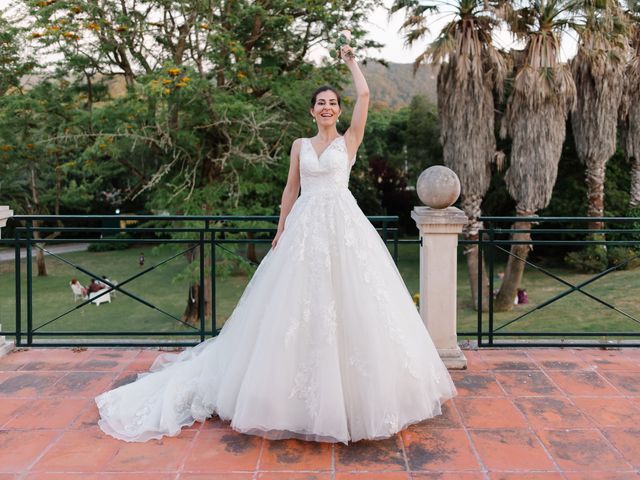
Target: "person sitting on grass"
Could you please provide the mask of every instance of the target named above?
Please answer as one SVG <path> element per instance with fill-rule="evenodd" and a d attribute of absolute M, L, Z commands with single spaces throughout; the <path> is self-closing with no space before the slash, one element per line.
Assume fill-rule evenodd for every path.
<path fill-rule="evenodd" d="M 88 289 L 80 284 L 77 279 L 73 277 L 70 282 L 71 287 L 75 295 L 76 294 L 80 294 L 81 298 L 86 298 L 88 294 Z"/>
<path fill-rule="evenodd" d="M 91 279 L 91 281 L 87 289 L 89 293 L 92 293 L 97 292 L 105 288 L 105 285 L 100 282 L 98 282 L 94 279 Z"/>

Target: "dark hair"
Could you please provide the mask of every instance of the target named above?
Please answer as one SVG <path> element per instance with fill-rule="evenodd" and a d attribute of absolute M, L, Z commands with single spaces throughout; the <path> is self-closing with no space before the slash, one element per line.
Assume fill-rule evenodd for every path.
<path fill-rule="evenodd" d="M 311 100 L 310 105 L 312 109 L 315 105 L 317 97 L 319 94 L 325 91 L 330 91 L 334 93 L 336 95 L 339 107 L 341 108 L 341 100 L 340 95 L 335 88 L 332 87 L 328 85 L 324 85 L 316 89 L 313 93 L 311 97 Z"/>

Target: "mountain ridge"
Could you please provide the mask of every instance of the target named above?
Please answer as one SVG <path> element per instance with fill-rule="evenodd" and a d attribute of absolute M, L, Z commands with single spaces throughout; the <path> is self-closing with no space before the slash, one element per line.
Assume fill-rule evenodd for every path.
<path fill-rule="evenodd" d="M 413 64 L 391 63 L 386 67 L 378 62 L 370 61 L 360 66 L 370 88 L 370 101 L 373 108 L 380 109 L 385 108 L 398 109 L 408 105 L 414 95 L 424 95 L 433 103 L 437 103 L 437 70 L 429 65 L 422 65 L 414 77 L 413 72 Z M 355 90 L 351 84 L 344 90 L 344 96 L 355 97 Z"/>

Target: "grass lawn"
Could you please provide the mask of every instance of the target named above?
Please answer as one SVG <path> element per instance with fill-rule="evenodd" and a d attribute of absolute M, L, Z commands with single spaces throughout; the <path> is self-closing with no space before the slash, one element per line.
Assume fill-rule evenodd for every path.
<path fill-rule="evenodd" d="M 640 333 L 640 324 L 614 311 L 578 292 L 573 293 L 507 326 L 501 331 L 508 332 L 629 332 Z M 585 287 L 585 291 L 613 305 L 640 320 L 640 269 L 626 271 L 617 271 L 609 274 Z M 537 270 L 527 266 L 521 287 L 527 289 L 529 304 L 515 306 L 511 312 L 494 313 L 494 328 L 497 328 L 569 288 L 565 285 Z M 457 296 L 458 314 L 458 332 L 477 331 L 477 313 L 473 308 L 465 259 L 459 247 Z M 419 245 L 400 245 L 398 266 L 410 292 L 413 294 L 419 291 L 418 265 Z M 571 269 L 545 266 L 545 269 L 575 285 L 590 279 L 592 275 L 578 273 Z M 488 315 L 484 313 L 484 331 L 488 330 Z M 504 265 L 496 265 L 495 274 L 504 269 Z M 499 280 L 494 278 L 495 287 L 499 287 Z"/>
<path fill-rule="evenodd" d="M 132 331 L 189 332 L 189 328 L 157 310 L 148 307 L 118 292 L 112 303 L 98 306 L 91 304 L 76 310 L 41 328 L 39 332 L 72 331 Z M 568 296 L 506 327 L 504 332 L 527 331 L 556 332 L 566 331 L 589 332 L 640 332 L 639 324 L 575 291 Z M 80 303 L 74 301 L 69 282 L 72 277 L 78 278 L 84 285 L 88 284 L 89 277 L 53 257 L 47 257 L 48 277 L 33 277 L 33 323 L 35 329 Z M 188 280 L 180 275 L 184 270 L 186 262 L 182 255 L 130 283 L 123 288 L 179 318 L 187 304 Z M 176 252 L 176 246 L 162 245 L 157 247 L 137 247 L 122 251 L 100 252 L 80 252 L 63 254 L 64 258 L 88 270 L 120 282 L 141 271 L 136 260 L 140 252 L 144 251 L 146 259 L 145 267 L 158 263 Z M 633 316 L 640 319 L 640 269 L 612 273 L 588 286 L 586 290 Z M 530 304 L 515 306 L 513 311 L 495 314 L 495 326 L 501 325 L 566 289 L 564 285 L 538 271 L 527 268 L 522 286 L 528 290 Z M 249 279 L 244 273 L 217 278 L 217 328 L 221 326 L 232 311 Z M 15 285 L 14 262 L 0 262 L 0 323 L 6 332 L 15 328 Z M 460 256 L 458 266 L 458 331 L 476 331 L 477 316 L 471 304 L 471 298 L 464 258 Z M 399 268 L 411 294 L 418 292 L 419 245 L 399 245 Z M 550 268 L 554 273 L 575 284 L 592 277 L 561 268 Z M 26 265 L 22 261 L 22 329 L 26 331 Z"/>
<path fill-rule="evenodd" d="M 41 328 L 40 332 L 79 331 L 122 331 L 188 332 L 193 330 L 156 309 L 151 308 L 121 293 L 110 302 L 99 305 L 88 304 Z M 69 280 L 75 276 L 83 285 L 87 286 L 91 278 L 54 257 L 47 256 L 48 277 L 37 277 L 34 260 L 33 299 L 33 326 L 38 328 L 59 315 L 79 305 L 80 301 L 74 302 Z M 123 288 L 179 319 L 186 308 L 188 297 L 188 279 L 182 275 L 187 264 L 183 255 L 178 257 L 127 284 Z M 141 251 L 145 254 L 145 268 L 161 262 L 176 253 L 179 246 L 166 244 L 154 247 L 146 246 L 119 251 L 66 253 L 61 255 L 68 261 L 80 265 L 86 270 L 122 283 L 126 279 L 140 272 L 138 256 Z M 0 262 L 0 322 L 5 330 L 13 330 L 15 326 L 15 281 L 14 262 Z M 248 280 L 247 275 L 232 275 L 219 280 L 216 284 L 218 304 L 217 327 L 221 326 L 237 302 Z M 26 261 L 22 260 L 22 331 L 26 330 Z M 207 329 L 212 329 L 209 321 Z"/>

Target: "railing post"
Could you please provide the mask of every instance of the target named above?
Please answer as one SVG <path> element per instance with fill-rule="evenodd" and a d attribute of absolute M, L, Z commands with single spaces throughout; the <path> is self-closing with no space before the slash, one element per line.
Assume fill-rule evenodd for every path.
<path fill-rule="evenodd" d="M 27 345 L 31 346 L 33 342 L 33 304 L 32 300 L 33 290 L 32 257 L 32 223 L 30 219 L 26 223 L 26 255 L 27 277 Z"/>
<path fill-rule="evenodd" d="M 216 260 L 217 262 L 216 253 L 216 233 L 214 229 L 211 233 L 211 270 L 210 274 L 211 278 L 210 280 L 211 284 L 211 322 L 212 326 L 211 331 L 211 335 L 212 337 L 217 335 L 217 329 L 216 320 L 217 316 L 216 305 Z"/>
<path fill-rule="evenodd" d="M 200 284 L 199 293 L 199 308 L 200 330 L 200 342 L 204 341 L 205 337 L 205 323 L 206 325 L 205 316 L 205 300 L 206 296 L 205 291 L 205 233 L 202 229 L 199 234 L 199 280 Z"/>
<path fill-rule="evenodd" d="M 428 207 L 415 207 L 411 215 L 418 227 L 422 243 L 420 250 L 420 314 L 426 326 L 442 360 L 448 368 L 464 369 L 468 363 L 457 342 L 457 254 L 458 236 L 469 220 L 460 209 L 449 206 L 457 199 L 460 189 L 456 174 L 445 167 L 437 166 L 424 170 L 418 181 L 418 196 Z"/>
<path fill-rule="evenodd" d="M 494 289 L 495 259 L 495 233 L 493 223 L 489 222 L 489 231 L 488 262 L 489 289 L 488 306 L 488 346 L 494 346 L 494 298 L 493 293 Z"/>
<path fill-rule="evenodd" d="M 0 206 L 0 239 L 1 237 L 1 228 L 6 226 L 7 220 L 13 215 L 13 211 L 7 206 Z M 10 342 L 2 335 L 0 335 L 0 357 L 4 356 L 12 350 L 15 342 Z M 18 262 L 19 260 L 19 246 L 18 248 Z M 18 308 L 18 304 L 16 304 L 16 308 Z M 18 339 L 17 335 L 15 339 Z M 1 332 L 1 326 L 0 329 Z"/>
<path fill-rule="evenodd" d="M 483 230 L 480 230 L 478 237 L 478 257 L 481 261 L 478 261 L 477 291 L 481 293 L 477 295 L 477 343 L 478 347 L 483 346 L 483 293 L 482 295 L 483 287 L 483 268 L 484 260 L 483 262 L 484 255 Z M 488 301 L 492 301 L 490 297 Z"/>
<path fill-rule="evenodd" d="M 398 244 L 399 240 L 398 233 L 398 228 L 396 228 L 394 232 L 393 257 L 396 265 L 398 264 Z"/>
<path fill-rule="evenodd" d="M 21 346 L 22 333 L 21 332 L 22 329 L 21 318 L 21 246 L 19 229 L 15 228 L 15 249 L 14 257 L 15 267 L 14 265 L 15 273 L 15 327 L 16 331 L 15 342 L 16 346 Z"/>

